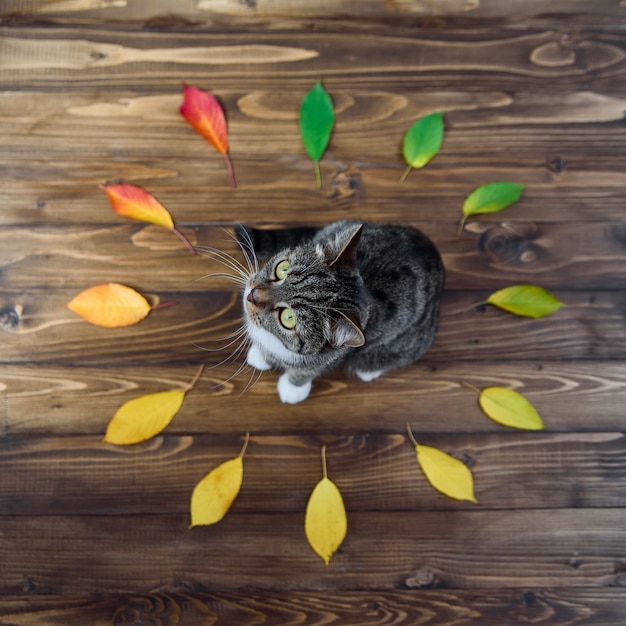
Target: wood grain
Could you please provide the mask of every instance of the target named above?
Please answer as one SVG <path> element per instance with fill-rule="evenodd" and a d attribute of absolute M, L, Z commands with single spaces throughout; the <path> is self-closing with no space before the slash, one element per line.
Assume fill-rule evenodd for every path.
<path fill-rule="evenodd" d="M 584 0 L 555 0 L 547 13 L 541 0 L 530 0 L 522 4 L 509 0 L 482 0 L 478 2 L 463 0 L 447 0 L 433 4 L 412 0 L 392 0 L 382 3 L 376 0 L 361 0 L 357 2 L 344 0 L 331 3 L 294 2 L 287 4 L 278 0 L 239 2 L 235 0 L 179 0 L 176 4 L 176 12 L 172 15 L 169 0 L 153 0 L 149 3 L 137 3 L 123 4 L 109 0 L 79 0 L 71 2 L 50 2 L 46 0 L 31 0 L 27 3 L 16 0 L 5 0 L 0 14 L 7 23 L 26 23 L 43 19 L 50 20 L 84 22 L 88 24 L 105 20 L 130 22 L 137 21 L 152 29 L 197 27 L 203 24 L 228 24 L 229 20 L 250 25 L 259 23 L 265 26 L 273 19 L 289 20 L 292 25 L 304 27 L 314 18 L 324 21 L 347 20 L 353 28 L 371 29 L 371 20 L 380 25 L 401 26 L 412 20 L 427 27 L 442 26 L 447 23 L 470 18 L 473 24 L 486 23 L 535 25 L 540 24 L 562 27 L 564 17 L 571 23 L 589 27 L 590 24 L 614 28 L 616 21 L 623 17 L 621 6 L 607 0 L 600 0 L 591 6 Z"/>
<path fill-rule="evenodd" d="M 571 510 L 461 511 L 411 513 L 355 512 L 349 516 L 349 535 L 329 568 L 311 550 L 303 533 L 302 514 L 270 514 L 230 515 L 226 524 L 189 530 L 187 515 L 98 516 L 3 516 L 0 520 L 0 546 L 5 557 L 0 565 L 0 591 L 6 595 L 23 592 L 26 583 L 40 594 L 61 593 L 116 593 L 131 588 L 141 592 L 172 586 L 179 580 L 222 590 L 262 589 L 289 591 L 307 589 L 330 591 L 357 589 L 387 590 L 428 588 L 491 589 L 496 578 L 498 588 L 561 586 L 603 587 L 623 585 L 626 535 L 622 508 L 580 509 L 573 516 Z"/>
<path fill-rule="evenodd" d="M 513 388 L 524 394 L 542 414 L 548 430 L 555 432 L 619 432 L 624 430 L 624 406 L 626 390 L 626 368 L 622 361 L 591 360 L 571 362 L 480 361 L 429 363 L 397 371 L 369 384 L 345 378 L 339 373 L 317 380 L 310 402 L 290 407 L 281 404 L 277 398 L 275 374 L 265 374 L 259 382 L 246 391 L 250 378 L 249 372 L 220 385 L 234 370 L 206 371 L 194 392 L 188 394 L 178 417 L 168 428 L 168 434 L 226 434 L 239 436 L 248 429 L 259 434 L 281 434 L 299 429 L 306 432 L 355 434 L 361 432 L 404 433 L 407 419 L 418 432 L 501 432 L 501 428 L 485 418 L 477 406 L 476 396 L 461 384 L 464 380 L 482 388 L 495 385 Z M 193 376 L 196 365 L 126 366 L 117 363 L 99 367 L 75 367 L 59 365 L 9 365 L 0 369 L 3 435 L 25 436 L 102 435 L 106 424 L 121 404 L 139 395 L 172 389 L 183 389 Z"/>
<path fill-rule="evenodd" d="M 0 506 L 5 514 L 24 516 L 51 515 L 87 515 L 188 514 L 190 495 L 194 485 L 215 466 L 239 453 L 241 438 L 236 436 L 166 436 L 132 448 L 103 445 L 96 437 L 30 438 L 22 440 L 15 438 L 0 454 L 0 471 L 5 478 L 0 489 Z M 338 437 L 329 430 L 324 434 L 260 436 L 254 434 L 244 460 L 245 481 L 232 512 L 236 514 L 273 513 L 303 513 L 311 490 L 321 477 L 320 451 L 324 442 L 327 446 L 327 458 L 330 475 L 340 489 L 349 512 L 358 511 L 445 511 L 476 508 L 472 503 L 452 502 L 432 489 L 418 469 L 414 450 L 404 434 L 387 435 L 359 434 Z M 510 433 L 465 435 L 422 434 L 418 420 L 411 420 L 420 442 L 440 448 L 471 465 L 481 510 L 542 509 L 549 500 L 551 508 L 577 509 L 608 506 L 623 507 L 626 503 L 626 439 L 622 433 L 545 434 Z"/>
<path fill-rule="evenodd" d="M 25 283 L 32 289 L 74 288 L 79 291 L 98 282 L 146 283 L 146 288 L 163 291 L 200 290 L 231 283 L 227 281 L 199 280 L 208 275 L 224 271 L 224 267 L 202 255 L 190 255 L 179 241 L 164 229 L 131 224 L 121 224 L 113 226 L 65 226 L 38 228 L 8 228 L 0 230 L 0 261 L 5 289 L 22 291 Z M 545 288 L 568 289 L 622 289 L 625 283 L 623 268 L 626 261 L 626 223 L 547 224 L 471 221 L 462 236 L 457 236 L 451 223 L 417 223 L 440 249 L 446 269 L 446 286 L 447 290 L 502 288 L 514 280 L 521 282 L 540 282 Z M 184 231 L 194 245 L 215 247 L 242 258 L 235 244 L 226 231 L 216 226 L 197 226 Z M 81 269 L 80 273 L 67 272 L 68 264 Z M 327 215 L 329 221 L 341 218 L 341 213 Z M 381 213 L 369 217 L 380 221 Z M 311 225 L 320 225 L 318 217 Z"/>
<path fill-rule="evenodd" d="M 48 626 L 61 623 L 65 626 L 83 626 L 87 621 L 92 626 L 128 625 L 133 626 L 149 623 L 188 626 L 203 624 L 251 626 L 261 623 L 279 624 L 283 626 L 319 626 L 334 622 L 347 626 L 367 626 L 390 622 L 399 626 L 470 626 L 479 623 L 496 623 L 501 626 L 521 625 L 530 622 L 544 626 L 587 625 L 622 626 L 626 602 L 626 594 L 622 588 L 585 588 L 513 589 L 500 591 L 419 589 L 409 592 L 337 591 L 325 592 L 265 592 L 242 591 L 220 592 L 202 590 L 193 592 L 189 587 L 146 594 L 136 594 L 59 597 L 55 596 L 37 596 L 22 600 L 0 599 L 0 618 L 15 626 Z"/>
<path fill-rule="evenodd" d="M 147 319 L 135 326 L 119 329 L 104 329 L 89 324 L 64 307 L 82 288 L 73 291 L 49 292 L 37 290 L 0 295 L 0 327 L 3 331 L 3 361 L 8 364 L 43 363 L 50 361 L 86 366 L 131 363 L 172 363 L 203 362 L 216 367 L 233 356 L 239 365 L 244 360 L 236 354 L 238 342 L 227 338 L 241 326 L 240 295 L 231 291 L 207 291 L 203 293 L 148 293 L 138 288 L 154 302 L 179 302 L 176 306 L 152 312 Z M 624 292 L 554 292 L 566 304 L 558 313 L 540 320 L 518 317 L 482 304 L 490 291 L 476 292 L 450 292 L 444 296 L 438 336 L 424 360 L 434 366 L 443 361 L 488 359 L 492 361 L 582 359 L 622 359 L 626 353 L 624 312 L 626 305 Z M 129 276 L 103 274 L 85 281 L 83 288 L 112 280 L 139 287 Z M 227 369 L 213 371 L 213 378 L 225 380 L 233 371 Z"/>

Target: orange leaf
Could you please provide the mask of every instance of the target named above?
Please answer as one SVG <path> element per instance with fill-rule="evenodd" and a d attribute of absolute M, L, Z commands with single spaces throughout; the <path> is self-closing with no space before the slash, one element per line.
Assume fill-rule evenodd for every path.
<path fill-rule="evenodd" d="M 115 213 L 129 218 L 153 223 L 168 229 L 174 229 L 174 225 L 172 217 L 165 207 L 153 196 L 139 187 L 128 184 L 120 184 L 116 185 L 99 185 L 99 188 L 104 191 L 107 195 Z"/>
<path fill-rule="evenodd" d="M 218 101 L 213 95 L 198 88 L 183 84 L 183 103 L 180 107 L 180 113 L 191 126 L 204 138 L 210 143 L 224 156 L 229 173 L 232 187 L 236 186 L 232 165 L 228 153 L 228 140 L 226 119 L 223 110 Z"/>
<path fill-rule="evenodd" d="M 94 325 L 110 328 L 118 328 L 133 325 L 144 319 L 152 308 L 142 295 L 130 288 L 117 283 L 108 283 L 95 286 L 85 290 L 73 298 L 66 306 L 75 313 Z"/>

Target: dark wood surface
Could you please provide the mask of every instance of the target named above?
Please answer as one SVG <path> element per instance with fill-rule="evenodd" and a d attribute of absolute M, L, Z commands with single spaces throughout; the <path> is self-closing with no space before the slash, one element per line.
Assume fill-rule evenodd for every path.
<path fill-rule="evenodd" d="M 255 624 L 501 626 L 514 624 L 624 626 L 626 612 L 626 8 L 619 1 L 389 0 L 282 2 L 278 0 L 77 1 L 5 0 L 0 6 L 0 621 L 11 626 Z M 417 224 L 441 249 L 447 271 L 440 332 L 424 361 L 366 385 L 337 372 L 318 380 L 308 401 L 293 407 L 279 404 L 272 372 L 248 389 L 249 372 L 231 379 L 240 363 L 221 363 L 228 353 L 208 351 L 239 326 L 238 293 L 223 279 L 202 278 L 220 269 L 209 257 L 190 255 L 168 231 L 115 217 L 98 184 L 120 180 L 143 186 L 162 201 L 195 246 L 213 246 L 235 255 L 233 225 L 318 225 L 343 217 Z M 146 393 L 184 388 L 202 361 L 209 366 L 164 434 L 138 446 L 117 447 L 101 443 L 107 422 L 122 402 Z M 156 303 L 177 300 L 177 306 L 153 312 L 138 326 L 113 331 L 90 326 L 63 307 L 77 292 L 110 280 L 132 285 Z M 349 532 L 328 568 L 311 550 L 302 531 L 307 497 L 320 476 L 320 447 L 326 443 L 330 474 L 347 502 Z M 188 529 L 190 490 L 213 466 L 239 453 L 244 432 L 251 432 L 242 491 L 225 520 L 214 527 Z M 183 81 L 213 92 L 225 107 L 238 188 L 231 190 L 222 158 L 187 126 L 178 113 Z M 467 463 L 475 475 L 478 505 L 447 500 L 424 481 L 404 431 L 408 421 L 421 442 L 441 448 Z M 303 96 L 319 78 L 335 101 L 336 127 L 322 164 L 323 188 L 318 190 L 299 136 L 298 109 Z M 506 429 L 485 418 L 465 383 L 508 386 L 526 395 L 542 414 L 547 430 L 534 434 Z M 416 118 L 436 110 L 445 112 L 445 141 L 439 156 L 400 185 L 402 135 Z M 552 290 L 566 306 L 542 321 L 516 317 L 481 304 L 494 289 L 523 282 Z M 521 201 L 500 214 L 471 218 L 460 236 L 456 231 L 463 199 L 475 187 L 499 179 L 528 184 Z"/>

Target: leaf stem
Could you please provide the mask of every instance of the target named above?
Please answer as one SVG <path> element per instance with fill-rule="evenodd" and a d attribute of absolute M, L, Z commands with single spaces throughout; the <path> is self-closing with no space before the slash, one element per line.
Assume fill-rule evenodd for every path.
<path fill-rule="evenodd" d="M 405 181 L 409 174 L 412 169 L 412 165 L 409 164 L 405 170 L 404 171 L 399 181 L 401 185 L 404 181 Z"/>
<path fill-rule="evenodd" d="M 171 229 L 174 234 L 182 241 L 192 254 L 196 255 L 196 251 L 194 247 L 184 234 L 175 227 Z"/>
<path fill-rule="evenodd" d="M 245 440 L 243 446 L 240 452 L 239 457 L 243 458 L 248 446 L 250 438 L 250 433 L 246 431 Z"/>
<path fill-rule="evenodd" d="M 468 216 L 462 215 L 462 217 L 460 218 L 457 230 L 457 235 L 459 236 L 462 234 L 467 217 Z"/>
<path fill-rule="evenodd" d="M 465 381 L 461 381 L 461 384 L 467 388 L 473 391 L 479 395 L 483 392 L 477 387 Z"/>
<path fill-rule="evenodd" d="M 198 369 L 191 382 L 187 385 L 185 389 L 184 388 L 185 393 L 189 392 L 195 385 L 199 379 L 206 365 L 205 363 L 202 363 Z"/>
<path fill-rule="evenodd" d="M 321 190 L 322 184 L 320 165 L 319 161 L 314 161 L 314 169 L 316 181 L 317 188 Z"/>
<path fill-rule="evenodd" d="M 160 303 L 150 307 L 150 311 L 154 311 L 178 305 L 180 303 L 177 301 L 167 301 L 169 302 Z"/>
<path fill-rule="evenodd" d="M 328 478 L 327 473 L 326 452 L 326 445 L 323 445 L 322 448 L 321 454 L 322 458 L 322 462 L 323 478 Z"/>
<path fill-rule="evenodd" d="M 419 445 L 412 432 L 409 422 L 407 420 L 406 425 L 406 430 L 409 438 L 412 444 L 416 447 Z"/>
<path fill-rule="evenodd" d="M 236 182 L 233 168 L 231 160 L 227 152 L 223 154 L 226 164 L 229 175 L 231 186 L 232 188 L 236 188 L 237 186 Z"/>

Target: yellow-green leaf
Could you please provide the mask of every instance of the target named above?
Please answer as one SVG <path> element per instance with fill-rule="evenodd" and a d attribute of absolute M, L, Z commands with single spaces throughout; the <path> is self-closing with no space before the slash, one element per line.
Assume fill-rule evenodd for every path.
<path fill-rule="evenodd" d="M 406 132 L 403 139 L 403 156 L 408 166 L 401 178 L 401 183 L 405 180 L 412 168 L 423 168 L 439 151 L 443 141 L 444 132 L 443 117 L 443 113 L 435 113 L 423 117 L 417 120 Z"/>
<path fill-rule="evenodd" d="M 191 527 L 203 525 L 212 525 L 222 520 L 229 510 L 240 491 L 243 478 L 243 458 L 240 454 L 238 457 L 229 460 L 216 467 L 197 484 L 192 492 L 190 509 L 191 515 Z"/>
<path fill-rule="evenodd" d="M 534 318 L 540 318 L 553 314 L 561 308 L 562 304 L 552 293 L 540 287 L 533 285 L 516 285 L 499 290 L 491 294 L 486 301 L 488 303 L 514 314 Z"/>
<path fill-rule="evenodd" d="M 433 447 L 416 444 L 415 446 L 418 462 L 430 484 L 436 489 L 448 497 L 459 500 L 466 500 L 476 503 L 477 501 L 474 495 L 473 475 L 467 466 L 457 459 Z"/>
<path fill-rule="evenodd" d="M 479 397 L 479 405 L 488 417 L 505 426 L 529 430 L 542 430 L 544 426 L 542 419 L 532 404 L 521 394 L 513 390 L 501 387 L 488 387 L 481 391 Z"/>
<path fill-rule="evenodd" d="M 145 395 L 128 401 L 121 406 L 110 421 L 104 438 L 105 442 L 121 445 L 136 444 L 157 435 L 165 429 L 179 410 L 185 397 L 185 391 L 179 390 L 174 390 Z"/>
<path fill-rule="evenodd" d="M 75 313 L 94 325 L 110 328 L 126 327 L 137 323 L 145 318 L 152 308 L 143 296 L 133 289 L 118 283 L 107 283 L 94 286 L 83 291 L 74 297 L 66 306 Z"/>
<path fill-rule="evenodd" d="M 342 496 L 335 484 L 325 475 L 312 491 L 307 505 L 305 517 L 305 533 L 310 544 L 314 551 L 323 559 L 327 566 L 332 556 L 344 540 L 347 530 L 347 518 Z"/>
<path fill-rule="evenodd" d="M 462 209 L 462 217 L 459 223 L 458 233 L 462 231 L 466 218 L 472 215 L 498 212 L 518 201 L 526 185 L 503 181 L 492 183 L 480 186 L 470 193 L 465 200 Z"/>

